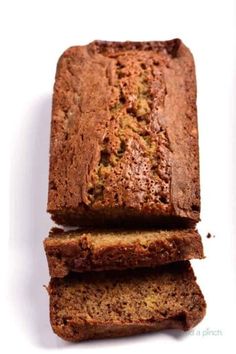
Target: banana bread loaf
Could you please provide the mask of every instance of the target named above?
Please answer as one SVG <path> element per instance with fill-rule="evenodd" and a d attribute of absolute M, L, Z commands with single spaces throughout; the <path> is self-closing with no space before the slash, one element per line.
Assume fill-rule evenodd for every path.
<path fill-rule="evenodd" d="M 67 225 L 100 225 L 134 223 L 145 223 L 146 225 L 191 226 L 199 221 L 200 201 L 199 180 L 198 133 L 197 123 L 195 70 L 193 58 L 190 52 L 179 39 L 162 42 L 108 42 L 96 41 L 86 46 L 76 46 L 65 51 L 58 63 L 54 89 L 51 132 L 48 210 L 57 223 Z"/>
<path fill-rule="evenodd" d="M 140 231 L 125 230 L 81 230 L 66 232 L 59 229 L 52 229 L 48 238 L 45 239 L 44 244 L 48 262 L 49 270 L 51 277 L 63 277 L 72 271 L 80 272 L 89 271 L 97 271 L 115 269 L 123 269 L 141 267 L 152 267 L 163 264 L 168 263 L 196 258 L 203 258 L 203 248 L 200 236 L 197 231 L 192 229 L 166 231 L 138 230 Z"/>
<path fill-rule="evenodd" d="M 200 322 L 205 314 L 206 305 L 201 291 L 196 283 L 195 278 L 189 262 L 185 261 L 151 269 L 144 268 L 137 270 L 101 272 L 95 273 L 75 273 L 61 279 L 57 278 L 52 278 L 48 289 L 50 297 L 50 317 L 52 328 L 56 334 L 66 340 L 73 341 L 79 341 L 91 338 L 96 338 L 126 336 L 146 332 L 169 328 L 188 330 Z"/>

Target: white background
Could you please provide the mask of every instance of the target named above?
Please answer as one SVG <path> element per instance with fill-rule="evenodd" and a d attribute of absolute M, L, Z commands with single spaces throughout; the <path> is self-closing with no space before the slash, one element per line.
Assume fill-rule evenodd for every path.
<path fill-rule="evenodd" d="M 85 353 L 96 352 L 101 353 L 128 351 L 155 353 L 159 352 L 196 353 L 208 351 L 233 353 L 235 349 L 236 287 L 236 197 L 235 184 L 236 172 L 234 152 L 236 148 L 236 27 L 236 7 L 234 1 L 169 1 L 134 0 L 100 1 L 58 1 L 0 1 L 0 41 L 1 133 L 1 234 L 0 271 L 1 317 L 0 324 L 1 348 L 6 352 L 25 353 L 28 349 L 33 353 L 61 350 L 65 353 L 75 351 Z M 208 304 L 207 315 L 193 333 L 165 332 L 123 339 L 92 341 L 73 345 L 65 342 L 55 336 L 50 328 L 48 316 L 48 296 L 42 285 L 48 282 L 47 267 L 42 245 L 43 238 L 47 235 L 51 222 L 46 212 L 49 134 L 51 96 L 57 59 L 68 46 L 79 44 L 85 44 L 95 39 L 118 40 L 151 40 L 170 39 L 179 36 L 193 52 L 197 68 L 201 171 L 202 209 L 202 221 L 199 227 L 202 235 L 207 258 L 202 261 L 193 261 L 194 268 Z M 209 239 L 205 238 L 208 232 L 216 236 Z"/>

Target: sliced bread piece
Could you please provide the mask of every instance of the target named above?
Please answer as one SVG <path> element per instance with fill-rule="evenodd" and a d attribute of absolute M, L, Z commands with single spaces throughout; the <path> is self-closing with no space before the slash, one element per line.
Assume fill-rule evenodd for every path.
<path fill-rule="evenodd" d="M 137 231 L 127 230 L 100 231 L 92 230 L 81 230 L 64 232 L 60 229 L 52 229 L 48 238 L 45 239 L 44 245 L 48 261 L 50 275 L 53 277 L 64 277 L 71 271 L 81 272 L 88 271 L 97 271 L 115 269 L 123 269 L 141 267 L 152 267 L 163 264 L 184 260 L 189 260 L 195 258 L 203 258 L 203 248 L 200 236 L 195 229 L 159 231 L 141 230 Z"/>
<path fill-rule="evenodd" d="M 189 262 L 185 261 L 151 269 L 144 268 L 137 270 L 83 273 L 73 273 L 62 279 L 52 278 L 49 285 L 48 290 L 50 297 L 50 318 L 53 331 L 59 336 L 66 340 L 73 341 L 79 341 L 94 338 L 116 337 L 125 336 L 164 329 L 176 329 L 187 330 L 198 324 L 205 315 L 206 304 Z"/>

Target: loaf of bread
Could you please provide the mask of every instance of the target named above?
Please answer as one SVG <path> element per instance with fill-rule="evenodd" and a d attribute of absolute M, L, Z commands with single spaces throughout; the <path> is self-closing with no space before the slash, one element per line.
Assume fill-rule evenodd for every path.
<path fill-rule="evenodd" d="M 180 230 L 157 231 L 151 230 L 141 230 L 137 231 L 131 230 L 80 230 L 65 232 L 60 229 L 53 229 L 45 240 L 44 245 L 51 277 L 63 277 L 72 271 L 78 272 L 133 268 L 142 267 L 153 267 L 159 265 L 173 262 L 198 258 L 203 258 L 203 248 L 200 236 L 197 231 L 192 229 Z"/>
<path fill-rule="evenodd" d="M 48 210 L 57 223 L 67 225 L 105 225 L 112 224 L 125 225 L 126 223 L 177 227 L 184 226 L 190 227 L 199 221 L 200 202 L 199 181 L 198 132 L 197 124 L 195 71 L 193 58 L 190 52 L 179 39 L 162 42 L 108 42 L 96 41 L 88 45 L 72 47 L 65 51 L 58 63 L 54 89 L 51 132 Z"/>
<path fill-rule="evenodd" d="M 50 297 L 50 317 L 52 328 L 56 334 L 66 340 L 73 341 L 79 341 L 92 338 L 116 337 L 172 328 L 187 330 L 198 324 L 205 314 L 206 305 L 202 294 L 197 284 L 189 262 L 174 263 L 157 268 L 122 271 L 117 271 L 90 273 L 75 273 L 61 279 L 57 278 L 52 278 L 48 289 Z"/>

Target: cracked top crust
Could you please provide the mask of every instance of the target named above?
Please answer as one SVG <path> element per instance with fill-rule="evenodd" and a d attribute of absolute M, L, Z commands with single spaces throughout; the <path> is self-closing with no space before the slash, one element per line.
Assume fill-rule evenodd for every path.
<path fill-rule="evenodd" d="M 194 63 L 190 52 L 179 39 L 163 42 L 128 42 L 122 43 L 96 41 L 88 45 L 69 48 L 61 57 L 58 63 L 54 89 L 51 134 L 48 210 L 59 224 L 70 225 L 90 225 L 110 222 L 133 221 L 148 221 L 156 223 L 165 220 L 171 221 L 181 220 L 191 225 L 199 221 L 200 202 L 199 179 L 198 138 L 196 106 L 196 89 Z"/>

